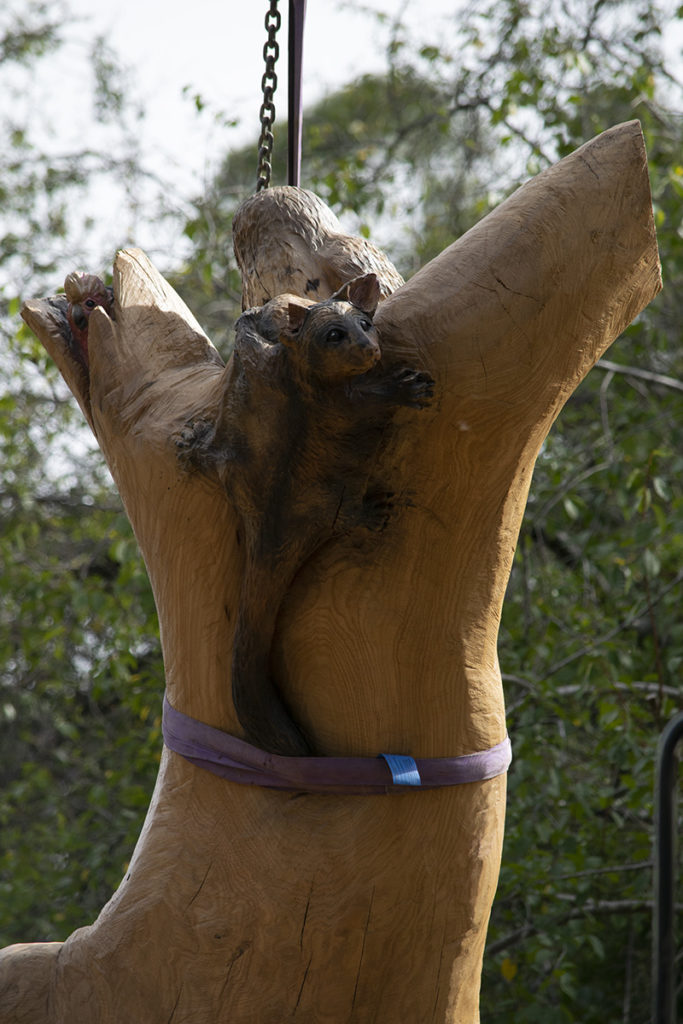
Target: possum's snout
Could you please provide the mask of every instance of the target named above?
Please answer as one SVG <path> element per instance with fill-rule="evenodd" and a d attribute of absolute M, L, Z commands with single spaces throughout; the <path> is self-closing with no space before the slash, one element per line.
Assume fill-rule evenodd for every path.
<path fill-rule="evenodd" d="M 349 346 L 349 353 L 350 361 L 353 361 L 353 355 L 357 356 L 359 364 L 368 369 L 377 363 L 381 357 L 381 351 L 378 343 L 376 339 L 367 336 L 361 343 L 357 341 L 352 345 Z"/>
<path fill-rule="evenodd" d="M 355 376 L 372 368 L 381 359 L 381 350 L 376 337 L 366 335 L 356 336 L 352 338 L 346 337 L 343 342 L 332 349 L 328 347 L 319 353 L 319 368 L 331 377 Z"/>

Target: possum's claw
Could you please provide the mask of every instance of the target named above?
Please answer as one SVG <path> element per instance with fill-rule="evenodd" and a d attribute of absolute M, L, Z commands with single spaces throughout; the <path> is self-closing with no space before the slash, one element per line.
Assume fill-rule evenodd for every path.
<path fill-rule="evenodd" d="M 423 408 L 429 405 L 433 399 L 435 383 L 430 374 L 424 371 L 416 370 L 409 367 L 400 367 L 393 373 L 392 385 L 395 390 L 395 398 L 401 405 L 416 408 Z"/>
<path fill-rule="evenodd" d="M 175 445 L 178 451 L 179 458 L 186 460 L 199 457 L 205 452 L 212 438 L 215 429 L 213 424 L 207 419 L 189 420 L 175 437 Z"/>

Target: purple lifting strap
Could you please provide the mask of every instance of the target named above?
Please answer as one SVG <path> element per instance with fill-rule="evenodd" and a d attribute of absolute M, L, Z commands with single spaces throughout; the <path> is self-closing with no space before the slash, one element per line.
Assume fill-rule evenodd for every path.
<path fill-rule="evenodd" d="M 198 721 L 174 709 L 164 696 L 162 727 L 165 745 L 192 763 L 233 782 L 300 792 L 346 795 L 382 794 L 435 788 L 488 780 L 506 772 L 511 761 L 511 747 L 509 737 L 490 749 L 457 757 L 413 759 L 394 755 L 382 755 L 375 757 L 293 757 L 271 754 L 218 729 Z"/>

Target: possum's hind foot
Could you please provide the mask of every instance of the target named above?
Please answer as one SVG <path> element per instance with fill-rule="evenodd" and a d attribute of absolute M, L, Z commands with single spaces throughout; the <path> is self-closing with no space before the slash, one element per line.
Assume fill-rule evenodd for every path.
<path fill-rule="evenodd" d="M 364 495 L 361 508 L 361 524 L 371 531 L 381 532 L 387 527 L 391 519 L 396 514 L 395 497 L 394 492 L 371 492 Z"/>
<path fill-rule="evenodd" d="M 205 419 L 189 420 L 175 437 L 175 444 L 178 456 L 182 462 L 200 465 L 207 461 L 207 457 L 215 434 L 215 424 Z"/>

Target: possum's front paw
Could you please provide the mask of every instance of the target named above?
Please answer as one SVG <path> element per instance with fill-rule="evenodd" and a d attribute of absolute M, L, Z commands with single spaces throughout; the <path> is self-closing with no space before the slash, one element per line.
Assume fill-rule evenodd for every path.
<path fill-rule="evenodd" d="M 209 420 L 198 419 L 187 422 L 175 438 L 175 444 L 179 458 L 184 461 L 201 461 L 213 436 L 214 426 Z"/>
<path fill-rule="evenodd" d="M 391 382 L 392 394 L 398 404 L 421 409 L 429 405 L 433 399 L 435 382 L 429 373 L 407 367 L 399 367 L 393 373 Z"/>

